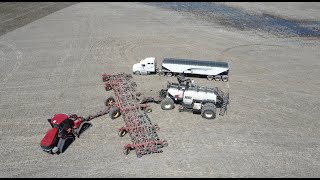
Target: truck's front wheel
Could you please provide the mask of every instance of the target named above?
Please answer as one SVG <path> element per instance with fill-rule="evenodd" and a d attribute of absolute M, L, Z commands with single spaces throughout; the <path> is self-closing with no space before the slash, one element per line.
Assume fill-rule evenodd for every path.
<path fill-rule="evenodd" d="M 203 106 L 201 112 L 201 116 L 206 119 L 215 119 L 216 115 L 216 106 L 212 103 L 208 103 L 204 105 Z"/>
<path fill-rule="evenodd" d="M 166 98 L 162 100 L 161 103 L 161 109 L 164 110 L 170 110 L 174 108 L 174 101 L 170 98 Z"/>
<path fill-rule="evenodd" d="M 140 71 L 135 71 L 134 74 L 139 75 L 140 75 Z"/>

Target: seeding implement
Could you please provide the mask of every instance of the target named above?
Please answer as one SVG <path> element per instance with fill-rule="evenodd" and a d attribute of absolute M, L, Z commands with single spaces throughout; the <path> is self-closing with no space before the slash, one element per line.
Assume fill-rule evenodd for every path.
<path fill-rule="evenodd" d="M 125 123 L 125 127 L 118 128 L 120 138 L 121 137 L 128 133 L 130 135 L 132 143 L 124 146 L 124 154 L 128 154 L 131 150 L 135 150 L 137 157 L 142 157 L 143 155 L 162 152 L 162 148 L 167 146 L 169 144 L 164 140 L 160 140 L 156 132 L 160 128 L 155 124 L 153 126 L 146 112 L 151 112 L 152 110 L 148 105 L 139 102 L 139 93 L 136 93 L 136 83 L 131 81 L 132 77 L 130 74 L 121 73 L 113 75 L 109 74 L 103 74 L 102 77 L 103 82 L 105 82 L 105 90 L 107 91 L 114 90 L 115 96 L 107 98 L 106 103 L 110 110 L 109 114 L 111 119 L 114 119 L 122 115 Z"/>

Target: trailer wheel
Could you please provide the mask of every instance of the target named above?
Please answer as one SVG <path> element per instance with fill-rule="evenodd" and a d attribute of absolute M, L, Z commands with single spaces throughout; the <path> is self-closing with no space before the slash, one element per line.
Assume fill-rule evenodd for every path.
<path fill-rule="evenodd" d="M 216 115 L 216 106 L 212 103 L 206 103 L 208 104 L 204 104 L 201 111 L 201 116 L 206 119 L 215 119 Z"/>
<path fill-rule="evenodd" d="M 222 81 L 225 82 L 229 81 L 228 80 L 228 75 L 223 75 L 222 77 Z"/>
<path fill-rule="evenodd" d="M 115 102 L 115 101 L 114 97 L 111 96 L 107 98 L 105 102 L 106 107 L 107 106 L 110 106 L 114 104 Z"/>
<path fill-rule="evenodd" d="M 174 75 L 170 72 L 169 71 L 166 75 L 169 77 L 172 77 Z"/>
<path fill-rule="evenodd" d="M 140 75 L 140 71 L 135 71 L 134 74 L 139 75 Z"/>
<path fill-rule="evenodd" d="M 114 106 L 113 105 L 110 109 L 109 115 L 111 119 L 115 119 L 119 117 L 121 115 L 120 110 L 118 107 Z"/>
<path fill-rule="evenodd" d="M 166 98 L 162 100 L 161 103 L 161 109 L 164 110 L 170 110 L 174 108 L 174 101 L 170 98 Z"/>
<path fill-rule="evenodd" d="M 211 81 L 215 78 L 211 75 L 208 75 L 207 78 L 207 79 Z"/>
<path fill-rule="evenodd" d="M 159 76 L 163 76 L 161 77 L 165 76 L 165 73 L 164 72 L 159 72 Z"/>
<path fill-rule="evenodd" d="M 215 81 L 220 81 L 221 80 L 221 76 L 219 75 L 217 75 L 214 77 Z"/>

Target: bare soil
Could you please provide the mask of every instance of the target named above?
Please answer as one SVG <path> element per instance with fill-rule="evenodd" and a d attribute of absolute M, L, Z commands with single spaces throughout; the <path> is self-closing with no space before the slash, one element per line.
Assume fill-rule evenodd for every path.
<path fill-rule="evenodd" d="M 279 36 L 257 29 L 240 30 L 218 22 L 220 19 L 209 21 L 194 13 L 175 11 L 144 3 L 98 2 L 84 2 L 74 4 L 41 18 L 36 17 L 27 24 L 20 23 L 4 29 L 0 38 L 0 107 L 1 116 L 0 137 L 0 177 L 193 177 L 320 177 L 320 167 L 319 118 L 320 114 L 320 64 L 319 39 L 315 37 Z M 134 152 L 124 156 L 122 149 L 124 145 L 131 142 L 129 136 L 119 137 L 116 129 L 124 125 L 122 117 L 113 121 L 106 115 L 92 121 L 93 126 L 71 145 L 64 154 L 50 155 L 41 151 L 40 142 L 50 126 L 47 120 L 57 113 L 74 113 L 84 116 L 104 109 L 104 100 L 114 92 L 105 92 L 101 78 L 102 73 L 132 72 L 132 65 L 149 56 L 156 56 L 159 65 L 163 57 L 222 60 L 230 64 L 230 81 L 226 83 L 193 78 L 198 85 L 217 86 L 223 89 L 230 87 L 230 104 L 227 114 L 214 120 L 207 120 L 188 112 L 179 113 L 177 109 L 169 111 L 162 111 L 159 105 L 152 104 L 153 110 L 149 115 L 153 124 L 158 124 L 160 128 L 159 137 L 168 141 L 168 147 L 163 148 L 163 153 L 153 154 L 137 158 Z M 174 77 L 152 76 L 133 76 L 140 91 L 145 95 L 154 95 L 170 81 L 177 81 Z M 0 3 L 0 13 L 19 7 L 21 9 L 5 17 L 1 16 L 2 21 L 13 22 L 27 9 L 36 9 L 40 7 L 50 7 L 51 3 L 38 4 Z M 284 6 L 297 16 L 313 16 L 314 12 L 299 6 Z M 284 3 L 272 9 L 283 9 Z M 267 12 L 282 17 L 281 13 Z M 264 5 L 255 3 L 257 9 Z M 236 3 L 232 6 L 241 9 Z"/>

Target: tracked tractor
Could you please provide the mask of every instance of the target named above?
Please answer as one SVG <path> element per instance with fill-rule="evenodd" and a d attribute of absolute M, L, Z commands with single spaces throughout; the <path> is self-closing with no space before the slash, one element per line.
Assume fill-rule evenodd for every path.
<path fill-rule="evenodd" d="M 88 117 L 84 118 L 75 114 L 65 115 L 67 114 L 56 114 L 50 119 L 48 121 L 52 128 L 48 130 L 43 138 L 40 143 L 42 150 L 50 154 L 58 154 L 63 153 L 66 148 L 74 141 L 76 137 L 79 138 L 82 133 L 93 125 L 89 122 L 93 119 L 109 113 L 109 107 L 99 112 L 94 115 L 89 115 Z"/>

